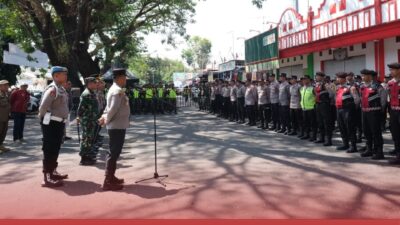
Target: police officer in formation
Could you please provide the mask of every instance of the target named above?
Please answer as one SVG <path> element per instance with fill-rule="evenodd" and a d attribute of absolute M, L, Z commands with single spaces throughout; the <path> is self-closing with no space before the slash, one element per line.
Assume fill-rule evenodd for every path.
<path fill-rule="evenodd" d="M 394 152 L 393 152 L 396 158 L 389 161 L 392 164 L 400 164 L 400 63 L 394 63 L 389 65 L 390 70 L 390 74 L 393 79 L 388 82 L 388 87 L 390 102 L 390 126 L 392 137 L 395 147 Z"/>
<path fill-rule="evenodd" d="M 291 128 L 289 118 L 290 120 L 290 85 L 287 80 L 287 76 L 284 72 L 280 77 L 279 94 L 279 119 L 281 126 L 279 131 L 278 129 L 278 133 L 283 133 L 286 135 L 290 132 Z"/>
<path fill-rule="evenodd" d="M 292 76 L 290 82 L 291 83 L 290 88 L 290 113 L 291 131 L 287 135 L 294 136 L 298 135 L 299 129 L 301 129 L 302 119 L 302 112 L 300 102 L 301 95 L 300 92 L 301 86 L 297 81 L 297 76 Z"/>
<path fill-rule="evenodd" d="M 39 108 L 39 115 L 41 127 L 43 135 L 43 170 L 44 178 L 42 186 L 52 188 L 62 186 L 63 184 L 62 180 L 67 179 L 69 175 L 57 173 L 58 162 L 58 158 L 64 134 L 65 123 L 67 122 L 69 112 L 68 105 L 68 95 L 62 84 L 67 83 L 67 68 L 56 66 L 51 69 L 53 81 L 45 90 Z"/>
<path fill-rule="evenodd" d="M 316 75 L 316 83 L 315 88 L 316 102 L 316 106 L 317 122 L 320 136 L 314 143 L 323 143 L 325 147 L 332 145 L 332 135 L 333 129 L 331 103 L 333 96 L 333 94 L 327 85 L 325 81 L 325 74 L 319 71 Z"/>

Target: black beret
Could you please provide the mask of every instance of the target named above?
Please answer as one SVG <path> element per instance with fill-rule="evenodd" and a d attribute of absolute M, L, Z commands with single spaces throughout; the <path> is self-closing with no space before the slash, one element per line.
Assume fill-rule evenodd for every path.
<path fill-rule="evenodd" d="M 336 74 L 336 77 L 341 78 L 345 78 L 349 75 L 348 74 L 344 72 L 340 72 Z"/>
<path fill-rule="evenodd" d="M 126 69 L 120 68 L 116 68 L 118 69 L 114 69 L 113 72 L 113 77 L 115 78 L 119 76 L 127 76 L 126 71 Z"/>
<path fill-rule="evenodd" d="M 318 76 L 325 77 L 326 75 L 322 72 L 317 72 L 316 75 Z"/>
<path fill-rule="evenodd" d="M 310 76 L 309 75 L 305 75 L 303 78 L 303 79 L 307 79 L 311 80 Z"/>
<path fill-rule="evenodd" d="M 97 82 L 97 79 L 94 77 L 89 77 L 85 78 L 85 83 L 86 85 L 93 82 Z"/>
<path fill-rule="evenodd" d="M 354 73 L 353 72 L 349 72 L 348 74 L 347 72 L 347 76 L 351 76 L 354 77 Z"/>
<path fill-rule="evenodd" d="M 298 78 L 298 77 L 293 75 L 291 78 L 292 79 L 293 79 L 297 80 Z"/>
<path fill-rule="evenodd" d="M 282 73 L 281 72 L 280 77 L 285 77 L 286 79 L 287 75 L 286 73 Z"/>
<path fill-rule="evenodd" d="M 358 79 L 362 79 L 363 78 L 359 75 L 358 75 L 354 78 Z"/>
<path fill-rule="evenodd" d="M 359 72 L 363 75 L 368 75 L 377 76 L 377 73 L 375 71 L 366 69 L 363 69 L 363 70 Z"/>
<path fill-rule="evenodd" d="M 400 63 L 390 63 L 392 64 L 388 64 L 388 67 L 391 69 L 400 69 Z"/>

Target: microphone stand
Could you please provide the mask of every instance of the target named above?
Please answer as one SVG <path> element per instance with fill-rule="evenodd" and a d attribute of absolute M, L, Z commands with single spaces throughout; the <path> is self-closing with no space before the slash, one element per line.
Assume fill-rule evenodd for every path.
<path fill-rule="evenodd" d="M 157 151 L 157 132 L 156 115 L 155 108 L 156 106 L 155 101 L 156 103 L 156 99 L 155 95 L 153 95 L 152 104 L 153 112 L 153 116 L 154 134 L 154 145 L 155 163 L 155 171 L 153 177 L 149 178 L 142 179 L 135 182 L 136 184 L 141 183 L 148 181 L 155 180 L 157 184 L 158 183 L 165 187 L 167 186 L 166 183 L 162 182 L 167 178 L 168 178 L 168 175 L 159 175 L 158 170 Z"/>

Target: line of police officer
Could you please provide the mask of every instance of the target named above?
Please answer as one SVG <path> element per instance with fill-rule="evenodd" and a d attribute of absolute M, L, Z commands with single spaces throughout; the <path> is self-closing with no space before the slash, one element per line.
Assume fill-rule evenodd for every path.
<path fill-rule="evenodd" d="M 390 125 L 392 136 L 396 150 L 389 152 L 397 157 L 390 160 L 390 164 L 400 164 L 400 63 L 393 63 L 388 65 L 393 79 L 388 82 L 385 89 L 379 82 L 375 71 L 365 69 L 361 71 L 363 82 L 354 82 L 354 73 L 336 73 L 337 83 L 336 87 L 324 73 L 320 72 L 316 73 L 314 83 L 307 74 L 298 82 L 296 75 L 291 77 L 290 84 L 286 74 L 281 74 L 278 82 L 273 74 L 265 81 L 249 81 L 245 83 L 238 81 L 225 82 L 220 80 L 204 86 L 203 89 L 209 87 L 210 100 L 208 112 L 241 124 L 245 123 L 245 117 L 248 117 L 248 126 L 255 126 L 258 120 L 260 124 L 258 128 L 267 129 L 292 136 L 296 135 L 302 140 L 307 140 L 325 146 L 332 146 L 332 138 L 336 119 L 343 144 L 336 149 L 353 153 L 360 152 L 361 157 L 370 157 L 375 160 L 384 159 L 382 129 L 384 123 L 387 105 L 390 111 Z M 362 132 L 366 140 L 365 147 L 358 149 L 356 144 L 361 142 Z M 388 96 L 390 100 L 388 105 Z"/>
<path fill-rule="evenodd" d="M 171 113 L 177 114 L 177 103 L 176 105 L 177 97 L 177 92 L 173 84 L 167 85 L 160 84 L 156 85 L 147 84 L 142 87 L 134 87 L 131 91 L 130 95 L 131 109 L 131 114 L 145 114 L 154 112 L 160 114 Z"/>

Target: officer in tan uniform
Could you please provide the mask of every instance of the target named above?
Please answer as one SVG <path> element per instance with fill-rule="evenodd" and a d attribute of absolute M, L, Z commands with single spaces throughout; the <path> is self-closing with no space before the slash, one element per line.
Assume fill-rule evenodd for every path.
<path fill-rule="evenodd" d="M 64 133 L 65 124 L 67 121 L 69 112 L 68 105 L 68 94 L 62 85 L 67 81 L 67 68 L 56 66 L 50 70 L 54 81 L 45 90 L 39 109 L 39 115 L 43 136 L 43 166 L 44 180 L 42 184 L 43 187 L 48 187 L 52 188 L 62 186 L 63 184 L 62 180 L 67 179 L 68 175 L 59 174 L 56 170 L 58 163 L 57 161 Z"/>
<path fill-rule="evenodd" d="M 9 88 L 9 82 L 6 80 L 1 80 L 0 83 L 0 154 L 4 152 L 6 152 L 10 150 L 2 145 L 5 139 L 7 133 L 8 127 L 8 123 L 11 106 L 10 105 L 10 99 L 8 90 Z"/>

